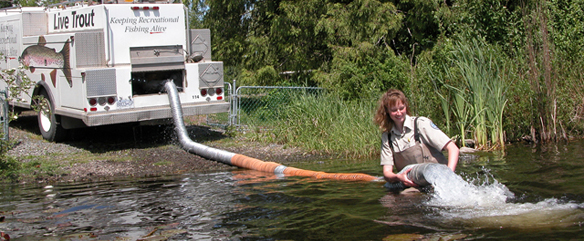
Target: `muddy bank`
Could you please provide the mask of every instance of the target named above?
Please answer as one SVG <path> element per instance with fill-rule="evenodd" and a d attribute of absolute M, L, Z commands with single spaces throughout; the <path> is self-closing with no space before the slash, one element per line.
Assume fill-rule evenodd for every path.
<path fill-rule="evenodd" d="M 7 154 L 22 163 L 26 170 L 18 178 L 18 182 L 35 182 L 44 183 L 100 180 L 127 177 L 137 177 L 171 175 L 185 173 L 236 169 L 238 168 L 207 159 L 184 151 L 179 145 L 172 126 L 147 126 L 139 127 L 128 125 L 119 125 L 84 129 L 70 133 L 70 140 L 60 143 L 53 143 L 45 141 L 39 133 L 35 116 L 22 116 L 17 120 L 10 123 L 10 138 L 15 144 Z M 209 146 L 245 155 L 267 161 L 289 164 L 298 161 L 317 160 L 325 157 L 308 153 L 298 149 L 275 144 L 264 144 L 253 142 L 241 137 L 230 137 L 222 130 L 199 125 L 189 125 L 187 129 L 191 138 L 195 141 Z"/>

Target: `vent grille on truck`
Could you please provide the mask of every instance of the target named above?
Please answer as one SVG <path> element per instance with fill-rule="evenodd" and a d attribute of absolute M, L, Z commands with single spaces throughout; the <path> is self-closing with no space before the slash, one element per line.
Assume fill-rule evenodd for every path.
<path fill-rule="evenodd" d="M 102 66 L 106 66 L 104 37 L 102 32 L 84 32 L 80 33 L 75 33 L 74 41 L 73 45 L 75 46 L 76 54 L 77 66 L 78 68 L 89 67 L 100 67 Z"/>
<path fill-rule="evenodd" d="M 87 97 L 94 97 L 105 96 L 116 95 L 116 74 L 115 69 L 97 69 L 93 70 L 87 70 L 85 78 L 86 84 Z"/>
<path fill-rule="evenodd" d="M 206 88 L 210 87 L 211 88 L 216 87 L 224 88 L 223 71 L 223 62 L 208 62 L 199 64 L 199 88 Z"/>
<path fill-rule="evenodd" d="M 47 15 L 43 12 L 28 12 L 22 14 L 23 24 L 23 36 L 28 36 L 43 35 L 47 34 Z"/>
<path fill-rule="evenodd" d="M 190 56 L 193 57 L 198 55 L 202 57 L 202 61 L 211 61 L 211 35 L 209 29 L 191 29 L 190 31 L 191 35 L 191 39 L 190 43 L 191 47 L 191 52 Z"/>

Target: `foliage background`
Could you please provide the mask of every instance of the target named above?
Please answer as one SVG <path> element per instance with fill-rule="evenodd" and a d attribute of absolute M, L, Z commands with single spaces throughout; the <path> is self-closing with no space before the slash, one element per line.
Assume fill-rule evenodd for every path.
<path fill-rule="evenodd" d="M 506 142 L 524 139 L 532 141 L 552 141 L 580 137 L 584 129 L 582 117 L 584 111 L 582 77 L 584 42 L 584 0 L 550 1 L 525 0 L 511 1 L 487 0 L 416 0 L 394 1 L 368 0 L 302 0 L 298 1 L 222 0 L 195 0 L 184 4 L 192 9 L 192 27 L 211 28 L 214 59 L 224 61 L 228 69 L 228 79 L 237 79 L 240 85 L 294 85 L 317 86 L 326 88 L 342 101 L 373 101 L 389 88 L 401 89 L 409 96 L 413 113 L 431 117 L 448 135 L 460 137 L 463 132 L 473 140 L 480 134 L 477 113 L 482 112 L 490 116 L 502 111 L 497 134 L 495 119 L 486 119 L 484 123 L 488 138 L 483 148 L 500 147 L 495 137 L 500 134 Z M 480 106 L 470 95 L 477 96 L 476 90 L 470 89 L 466 79 L 472 75 L 479 82 L 499 81 L 499 92 L 489 88 L 482 95 L 499 102 L 500 111 L 490 105 Z M 457 93 L 465 96 L 466 102 L 459 102 L 458 108 L 466 107 L 475 112 L 464 117 L 456 109 Z M 474 74 L 461 67 L 463 62 L 477 67 Z M 462 55 L 456 55 L 463 49 L 470 49 Z"/>

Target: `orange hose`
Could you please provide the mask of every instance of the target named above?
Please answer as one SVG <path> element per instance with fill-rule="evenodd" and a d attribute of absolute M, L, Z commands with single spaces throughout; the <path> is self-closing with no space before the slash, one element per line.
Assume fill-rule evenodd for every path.
<path fill-rule="evenodd" d="M 348 180 L 374 181 L 380 179 L 378 178 L 367 174 L 357 173 L 330 173 L 307 170 L 292 167 L 288 167 L 284 170 L 284 174 L 291 176 L 304 176 L 313 177 L 321 179 L 327 179 Z"/>
<path fill-rule="evenodd" d="M 271 172 L 273 173 L 276 168 L 276 167 L 280 166 L 280 164 L 272 162 L 266 162 L 253 158 L 238 154 L 235 154 L 231 159 L 231 164 L 236 166 L 245 168 L 255 170 L 266 172 Z"/>
<path fill-rule="evenodd" d="M 380 179 L 378 178 L 367 174 L 359 173 L 329 173 L 306 170 L 301 169 L 292 167 L 285 167 L 283 173 L 288 176 L 301 176 L 312 177 L 322 179 L 352 180 L 367 181 L 376 181 Z M 240 167 L 260 171 L 274 173 L 277 167 L 281 166 L 283 165 L 273 162 L 266 162 L 253 158 L 238 154 L 235 154 L 231 160 L 231 164 Z"/>

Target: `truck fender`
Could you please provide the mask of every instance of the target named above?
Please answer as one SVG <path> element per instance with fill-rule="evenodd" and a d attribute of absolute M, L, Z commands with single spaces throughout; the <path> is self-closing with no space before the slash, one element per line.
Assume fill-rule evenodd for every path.
<path fill-rule="evenodd" d="M 54 107 L 55 103 L 55 100 L 51 90 L 46 82 L 42 81 L 39 81 L 35 86 L 32 97 L 34 98 L 36 96 L 40 95 L 41 90 L 43 90 L 44 89 L 49 96 L 49 100 L 53 105 Z M 57 124 L 60 124 L 61 120 L 59 115 L 56 115 L 56 118 Z M 33 98 L 31 101 L 31 110 L 33 106 L 35 101 Z"/>
<path fill-rule="evenodd" d="M 55 103 L 54 99 L 54 95 L 53 95 L 49 86 L 46 82 L 42 81 L 38 81 L 36 84 L 32 94 L 32 97 L 40 95 L 41 90 L 43 90 L 44 89 L 49 96 L 51 103 Z M 32 101 L 31 103 L 31 108 L 32 106 Z"/>

